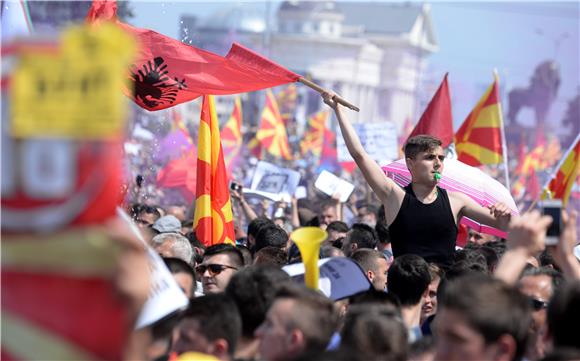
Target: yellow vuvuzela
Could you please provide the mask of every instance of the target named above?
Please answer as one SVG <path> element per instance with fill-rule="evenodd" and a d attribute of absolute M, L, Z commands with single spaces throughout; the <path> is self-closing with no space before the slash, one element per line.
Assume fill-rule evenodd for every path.
<path fill-rule="evenodd" d="M 318 288 L 319 273 L 318 262 L 321 243 L 327 238 L 327 232 L 317 227 L 304 227 L 298 229 L 291 233 L 290 237 L 297 246 L 300 251 L 305 270 L 305 282 L 307 287 L 317 290 Z"/>

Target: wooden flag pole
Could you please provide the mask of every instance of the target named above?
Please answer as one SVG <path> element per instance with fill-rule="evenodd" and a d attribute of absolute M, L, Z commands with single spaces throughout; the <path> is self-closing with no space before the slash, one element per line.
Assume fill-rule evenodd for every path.
<path fill-rule="evenodd" d="M 320 93 L 326 92 L 327 90 L 313 82 L 303 77 L 302 77 L 298 79 L 298 81 L 307 86 Z M 352 110 L 359 112 L 360 110 L 359 108 L 340 97 L 340 96 L 336 95 L 334 99 L 338 103 Z"/>

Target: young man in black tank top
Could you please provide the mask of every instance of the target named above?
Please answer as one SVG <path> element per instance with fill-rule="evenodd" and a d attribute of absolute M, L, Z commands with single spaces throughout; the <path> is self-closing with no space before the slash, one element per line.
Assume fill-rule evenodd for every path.
<path fill-rule="evenodd" d="M 446 265 L 451 263 L 457 230 L 457 225 L 462 217 L 466 216 L 478 222 L 506 231 L 512 214 L 502 202 L 486 209 L 464 194 L 456 192 L 447 192 L 437 186 L 437 176 L 443 173 L 445 156 L 439 140 L 429 136 L 421 136 L 410 138 L 405 147 L 406 164 L 411 174 L 411 184 L 405 189 L 401 188 L 392 180 L 386 176 L 380 167 L 365 151 L 352 125 L 343 115 L 339 106 L 334 100 L 335 93 L 330 92 L 321 94 L 325 103 L 334 109 L 347 148 L 366 180 L 385 207 L 385 217 L 390 229 L 394 256 L 410 253 L 417 254 L 430 261 Z"/>

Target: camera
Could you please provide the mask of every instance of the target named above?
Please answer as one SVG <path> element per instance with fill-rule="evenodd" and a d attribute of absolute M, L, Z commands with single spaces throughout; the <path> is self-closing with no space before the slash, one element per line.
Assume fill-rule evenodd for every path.
<path fill-rule="evenodd" d="M 231 182 L 230 187 L 231 190 L 240 191 L 242 190 L 242 185 L 239 184 L 235 182 Z"/>

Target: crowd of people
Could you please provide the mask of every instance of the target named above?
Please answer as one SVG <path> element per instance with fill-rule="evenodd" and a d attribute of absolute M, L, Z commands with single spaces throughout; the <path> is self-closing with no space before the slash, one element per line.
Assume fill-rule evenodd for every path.
<path fill-rule="evenodd" d="M 324 93 L 324 100 L 335 112 L 348 149 L 374 195 L 342 205 L 336 198 L 295 199 L 268 207 L 248 201 L 240 189 L 231 190 L 236 226 L 236 244 L 219 244 L 206 247 L 194 234 L 191 210 L 179 205 L 156 206 L 144 203 L 134 203 L 127 209 L 146 242 L 161 256 L 190 302 L 186 309 L 173 313 L 134 333 L 147 332 L 148 338 L 132 339 L 132 355 L 150 360 L 192 359 L 249 360 L 580 360 L 580 343 L 573 329 L 580 321 L 580 260 L 573 254 L 577 242 L 576 213 L 563 211 L 562 233 L 556 246 L 545 247 L 545 236 L 552 219 L 534 210 L 515 217 L 501 202 L 485 209 L 466 196 L 439 188 L 437 175 L 444 171 L 444 156 L 440 141 L 430 136 L 416 136 L 405 144 L 405 156 L 413 181 L 403 189 L 386 177 L 377 164 L 366 154 L 351 125 L 343 116 L 331 93 Z M 332 299 L 294 279 L 283 269 L 286 265 L 303 262 L 300 250 L 289 237 L 290 231 L 306 226 L 323 228 L 328 236 L 320 246 L 320 258 L 346 257 L 356 262 L 368 280 L 368 290 L 339 299 Z M 458 249 L 455 243 L 459 219 L 466 216 L 509 233 L 506 240 L 470 231 L 467 246 Z"/>

